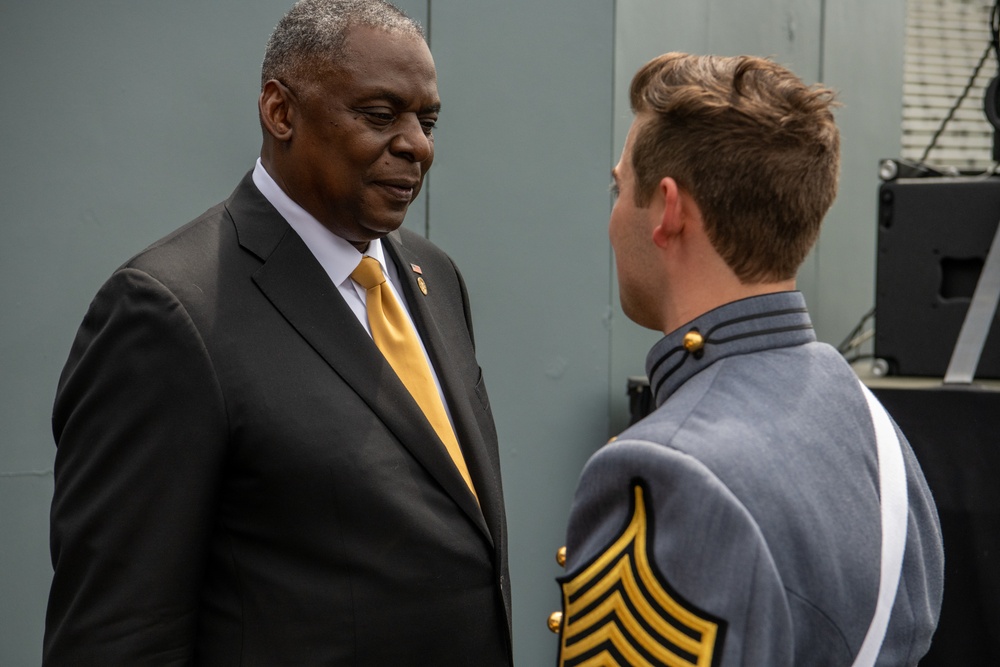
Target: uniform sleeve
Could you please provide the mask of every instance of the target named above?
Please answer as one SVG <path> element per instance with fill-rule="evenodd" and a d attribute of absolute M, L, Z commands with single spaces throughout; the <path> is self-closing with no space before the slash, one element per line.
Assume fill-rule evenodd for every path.
<path fill-rule="evenodd" d="M 190 663 L 197 624 L 198 595 L 208 539 L 214 518 L 218 483 L 227 440 L 227 427 L 222 395 L 202 339 L 183 306 L 164 286 L 143 272 L 127 268 L 115 274 L 98 293 L 79 331 L 59 383 L 53 415 L 53 428 L 57 446 L 50 542 L 54 574 L 47 613 L 44 649 L 45 665 L 177 665 Z"/>
<path fill-rule="evenodd" d="M 787 596 L 763 537 L 746 509 L 708 469 L 692 457 L 660 444 L 631 440 L 612 443 L 600 450 L 585 466 L 572 507 L 567 537 L 566 575 L 561 580 L 563 607 L 559 665 L 570 667 L 604 654 L 601 664 L 730 666 L 753 665 L 785 666 L 793 663 L 792 630 Z"/>

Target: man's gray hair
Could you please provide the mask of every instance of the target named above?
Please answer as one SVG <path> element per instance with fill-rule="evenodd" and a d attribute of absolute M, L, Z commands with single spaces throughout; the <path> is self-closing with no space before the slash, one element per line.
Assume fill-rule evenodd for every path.
<path fill-rule="evenodd" d="M 331 63 L 342 57 L 345 40 L 350 28 L 367 27 L 424 38 L 424 32 L 420 25 L 392 4 L 383 0 L 300 0 L 285 15 L 276 26 L 267 44 L 261 72 L 261 86 L 269 80 L 276 79 L 285 83 L 319 58 Z"/>

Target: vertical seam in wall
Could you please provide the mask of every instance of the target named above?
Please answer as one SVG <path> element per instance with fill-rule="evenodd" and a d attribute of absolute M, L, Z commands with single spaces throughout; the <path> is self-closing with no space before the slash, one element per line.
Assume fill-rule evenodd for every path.
<path fill-rule="evenodd" d="M 820 6 L 818 46 L 818 66 L 817 81 L 821 83 L 825 82 L 825 60 L 827 0 L 820 0 Z M 814 249 L 813 283 L 814 287 L 813 296 L 816 304 L 810 304 L 813 312 L 821 313 L 821 304 L 820 273 L 822 233 L 817 237 Z"/>
<path fill-rule="evenodd" d="M 424 214 L 425 224 L 424 235 L 429 241 L 431 237 L 431 221 L 430 208 L 431 192 L 430 183 L 427 181 L 427 189 L 425 193 L 424 204 Z M 425 31 L 428 48 L 432 47 L 431 37 L 432 29 L 432 0 L 427 0 L 426 21 Z M 428 179 L 425 175 L 425 181 Z"/>
<path fill-rule="evenodd" d="M 818 44 L 819 50 L 818 67 L 818 81 L 823 82 L 825 75 L 825 49 L 826 7 L 826 0 L 820 0 L 820 10 L 819 35 Z"/>
<path fill-rule="evenodd" d="M 613 389 L 615 364 L 614 359 L 614 338 L 615 334 L 614 307 L 614 278 L 615 274 L 613 250 L 609 243 L 607 248 L 608 260 L 607 325 L 608 336 L 607 341 L 607 398 L 606 402 L 608 433 L 608 438 L 616 434 L 611 433 L 614 422 L 614 400 Z M 617 20 L 618 0 L 613 0 L 611 41 L 612 45 L 610 99 L 611 105 L 608 154 L 611 161 L 614 161 L 615 145 L 616 96 L 617 84 Z M 609 216 L 614 203 L 609 191 Z"/>
<path fill-rule="evenodd" d="M 432 0 L 427 0 L 427 4 L 426 37 L 429 47 L 431 43 L 431 36 L 432 26 L 431 24 Z"/>

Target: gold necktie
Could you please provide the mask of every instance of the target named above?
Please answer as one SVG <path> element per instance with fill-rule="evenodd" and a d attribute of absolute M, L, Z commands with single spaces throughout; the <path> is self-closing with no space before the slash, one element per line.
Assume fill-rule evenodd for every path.
<path fill-rule="evenodd" d="M 366 255 L 351 275 L 352 279 L 366 289 L 366 309 L 373 340 L 423 412 L 448 451 L 452 459 L 471 491 L 476 495 L 464 458 L 417 336 L 404 311 L 388 287 L 382 288 L 386 280 L 378 261 Z"/>

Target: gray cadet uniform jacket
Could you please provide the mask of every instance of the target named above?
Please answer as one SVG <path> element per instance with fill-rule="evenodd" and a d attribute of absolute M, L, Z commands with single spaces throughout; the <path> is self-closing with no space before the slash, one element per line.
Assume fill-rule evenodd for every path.
<path fill-rule="evenodd" d="M 881 538 L 878 463 L 872 418 L 855 374 L 833 347 L 817 342 L 800 292 L 785 292 L 746 299 L 715 309 L 661 340 L 650 352 L 646 365 L 657 409 L 595 454 L 584 468 L 572 508 L 567 537 L 566 575 L 560 579 L 563 595 L 560 665 L 577 665 L 606 651 L 602 665 L 731 665 L 766 666 L 852 665 L 872 618 L 878 594 Z M 912 450 L 900 433 L 906 470 L 909 508 L 903 569 L 878 665 L 915 665 L 928 649 L 939 616 L 943 583 L 943 555 L 940 528 L 932 497 Z M 691 330 L 700 333 L 704 347 L 691 352 L 682 341 Z"/>

